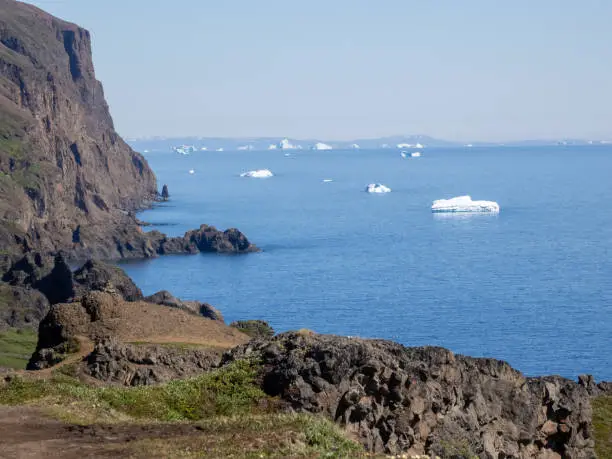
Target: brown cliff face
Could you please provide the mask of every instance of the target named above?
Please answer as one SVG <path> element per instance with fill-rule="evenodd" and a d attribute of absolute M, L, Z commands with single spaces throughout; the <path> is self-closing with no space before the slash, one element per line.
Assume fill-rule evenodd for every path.
<path fill-rule="evenodd" d="M 11 0 L 0 0 L 0 243 L 5 253 L 14 254 L 29 250 L 48 252 L 65 250 L 77 257 L 96 255 L 106 258 L 119 258 L 125 241 L 142 239 L 137 225 L 130 213 L 156 196 L 156 183 L 154 175 L 144 158 L 129 147 L 115 131 L 101 83 L 95 79 L 89 32 L 75 25 L 58 19 L 34 7 Z"/>

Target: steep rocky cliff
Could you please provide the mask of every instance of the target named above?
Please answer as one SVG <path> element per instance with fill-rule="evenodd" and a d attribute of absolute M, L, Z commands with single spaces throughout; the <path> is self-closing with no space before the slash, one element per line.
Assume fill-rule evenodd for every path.
<path fill-rule="evenodd" d="M 73 24 L 58 19 L 32 6 L 12 0 L 0 0 L 0 246 L 4 255 L 33 250 L 51 252 L 62 249 L 77 257 L 96 256 L 107 258 L 124 256 L 123 247 L 145 242 L 131 212 L 156 196 L 156 178 L 144 158 L 129 147 L 115 131 L 101 83 L 95 78 L 89 32 Z"/>

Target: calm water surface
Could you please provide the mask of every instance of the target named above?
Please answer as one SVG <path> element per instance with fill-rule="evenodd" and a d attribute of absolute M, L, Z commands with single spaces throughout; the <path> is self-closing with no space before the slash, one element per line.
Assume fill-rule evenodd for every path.
<path fill-rule="evenodd" d="M 319 332 L 393 339 L 407 345 L 441 345 L 461 354 L 502 358 L 528 375 L 557 374 L 573 378 L 588 371 L 600 379 L 612 378 L 612 147 L 560 147 L 556 148 L 424 149 L 422 158 L 403 160 L 395 150 L 368 151 L 297 152 L 286 158 L 281 151 L 223 153 L 199 152 L 185 157 L 171 153 L 151 153 L 147 157 L 161 184 L 168 184 L 172 200 L 142 214 L 139 218 L 160 225 L 158 229 L 176 236 L 203 223 L 240 228 L 264 252 L 243 256 L 202 255 L 165 257 L 122 265 L 147 295 L 163 288 L 182 298 L 206 301 L 220 308 L 228 321 L 252 318 L 267 319 L 277 331 L 307 327 Z M 432 215 L 431 201 L 464 194 L 501 203 L 500 215 Z M 269 179 L 239 178 L 240 172 L 267 167 L 277 175 Z M 386 195 L 370 195 L 362 191 L 369 182 L 381 182 L 394 190 Z"/>

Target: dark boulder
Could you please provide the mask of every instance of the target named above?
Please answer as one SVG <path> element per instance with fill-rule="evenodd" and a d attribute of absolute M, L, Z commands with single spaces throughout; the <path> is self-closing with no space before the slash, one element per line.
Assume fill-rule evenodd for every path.
<path fill-rule="evenodd" d="M 592 437 L 592 414 L 589 395 L 584 386 L 560 377 L 527 378 L 504 362 L 492 359 L 479 359 L 456 355 L 445 349 L 433 347 L 408 348 L 396 343 L 380 340 L 368 340 L 297 332 L 281 334 L 266 340 L 254 340 L 229 352 L 223 362 L 254 356 L 261 361 L 261 386 L 267 394 L 280 398 L 291 410 L 320 413 L 342 425 L 371 452 L 392 454 L 423 455 L 437 455 L 442 457 L 517 458 L 559 458 L 590 459 L 594 457 L 594 441 Z"/>
<path fill-rule="evenodd" d="M 135 284 L 132 280 L 121 268 L 99 261 L 89 260 L 79 269 L 74 274 L 75 289 L 79 297 L 89 291 L 114 291 L 127 301 L 136 301 L 143 298 L 142 292 Z"/>
<path fill-rule="evenodd" d="M 175 297 L 169 292 L 164 290 L 144 298 L 144 300 L 148 302 L 184 310 L 190 313 L 208 318 L 214 320 L 224 322 L 224 318 L 220 311 L 209 304 L 196 301 L 183 301 Z"/>
<path fill-rule="evenodd" d="M 40 322 L 48 312 L 50 306 L 46 297 L 39 291 L 29 288 L 0 283 L 0 330 L 7 328 L 38 328 Z"/>

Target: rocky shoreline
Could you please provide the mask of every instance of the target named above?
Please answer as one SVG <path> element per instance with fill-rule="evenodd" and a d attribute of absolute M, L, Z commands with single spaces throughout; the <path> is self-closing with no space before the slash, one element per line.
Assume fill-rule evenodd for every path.
<path fill-rule="evenodd" d="M 158 231 L 144 232 L 134 213 L 156 201 L 171 198 L 166 185 L 158 195 L 156 179 L 144 158 L 129 147 L 116 132 L 99 82 L 95 79 L 89 32 L 15 0 L 0 0 L 0 263 L 0 329 L 38 329 L 38 345 L 28 364 L 29 372 L 7 373 L 3 383 L 65 367 L 91 385 L 146 386 L 192 377 L 246 363 L 254 371 L 257 394 L 262 393 L 270 411 L 310 413 L 333 421 L 371 453 L 439 456 L 449 458 L 589 459 L 595 457 L 591 397 L 612 393 L 612 383 L 596 383 L 591 376 L 581 376 L 577 383 L 557 376 L 527 378 L 503 361 L 465 357 L 437 347 L 409 348 L 393 342 L 324 335 L 306 331 L 275 334 L 266 323 L 254 320 L 226 325 L 220 312 L 205 302 L 181 300 L 164 291 L 147 297 L 120 268 L 100 261 L 208 252 L 242 254 L 260 251 L 239 229 L 220 230 L 204 224 L 180 237 L 170 237 Z M 75 260 L 85 261 L 76 271 L 70 269 Z"/>

